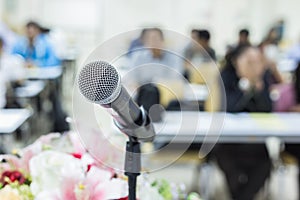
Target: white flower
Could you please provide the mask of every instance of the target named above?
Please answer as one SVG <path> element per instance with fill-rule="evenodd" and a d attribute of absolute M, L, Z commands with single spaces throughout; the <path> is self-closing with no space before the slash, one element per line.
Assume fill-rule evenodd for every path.
<path fill-rule="evenodd" d="M 81 161 L 68 154 L 52 151 L 45 151 L 32 158 L 30 161 L 30 172 L 32 179 L 31 190 L 34 195 L 38 195 L 41 192 L 49 191 L 53 191 L 58 190 L 62 182 L 63 177 L 67 175 L 75 177 L 81 179 L 84 175 L 84 169 L 82 168 Z"/>
<path fill-rule="evenodd" d="M 14 189 L 12 188 L 8 185 L 6 186 L 2 189 L 0 190 L 0 194 L 1 200 L 21 200 L 22 198 L 17 189 Z"/>
<path fill-rule="evenodd" d="M 116 199 L 127 196 L 127 182 L 119 179 L 112 179 L 112 173 L 94 166 L 86 173 L 86 163 L 90 163 L 90 159 L 87 155 L 85 161 L 75 158 L 71 155 L 53 151 L 45 151 L 32 158 L 30 162 L 30 170 L 32 178 L 31 189 L 32 193 L 36 196 L 35 200 L 93 200 Z"/>

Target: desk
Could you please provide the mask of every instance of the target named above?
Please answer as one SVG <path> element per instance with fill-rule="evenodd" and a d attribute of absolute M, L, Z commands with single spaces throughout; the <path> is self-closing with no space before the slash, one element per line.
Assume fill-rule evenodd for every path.
<path fill-rule="evenodd" d="M 10 139 L 12 135 L 10 135 L 14 132 L 30 117 L 32 113 L 29 110 L 25 109 L 0 109 L 0 154 L 3 153 L 8 152 L 7 149 L 8 143 L 13 143 L 12 141 L 10 142 L 5 141 L 5 136 L 7 135 Z"/>
<path fill-rule="evenodd" d="M 13 133 L 15 131 L 30 117 L 32 113 L 27 109 L 0 109 L 0 135 Z"/>
<path fill-rule="evenodd" d="M 184 98 L 182 99 L 189 101 L 203 101 L 207 100 L 208 96 L 209 96 L 209 92 L 207 86 L 203 84 L 191 84 L 184 86 L 188 89 L 185 89 L 184 94 Z"/>
<path fill-rule="evenodd" d="M 62 76 L 63 70 L 61 66 L 50 66 L 52 67 L 47 67 L 29 68 L 27 70 L 27 79 L 34 80 L 52 80 L 57 79 Z"/>
<path fill-rule="evenodd" d="M 46 82 L 37 80 L 38 81 L 34 81 L 26 80 L 23 85 L 15 89 L 15 96 L 18 98 L 30 98 L 38 96 L 43 90 L 45 87 L 45 83 Z"/>
<path fill-rule="evenodd" d="M 223 143 L 229 142 L 232 143 L 251 143 L 264 142 L 266 138 L 273 136 L 280 138 L 282 141 L 290 143 L 300 143 L 300 113 L 240 113 L 238 114 L 222 113 L 192 112 L 179 112 L 176 111 L 172 112 L 166 112 L 163 122 L 153 124 L 157 133 L 155 141 L 162 142 L 168 142 L 172 141 L 181 143 L 193 141 L 193 142 L 216 141 Z M 216 123 L 212 127 L 211 124 L 212 121 Z"/>

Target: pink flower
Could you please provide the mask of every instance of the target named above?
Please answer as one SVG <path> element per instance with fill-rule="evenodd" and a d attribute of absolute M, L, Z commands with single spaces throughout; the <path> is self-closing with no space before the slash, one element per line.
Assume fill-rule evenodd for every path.
<path fill-rule="evenodd" d="M 5 164 L 2 164 L 1 162 L 1 169 L 3 166 L 4 170 L 9 170 L 18 169 L 22 168 L 23 165 L 21 159 L 14 155 L 0 155 L 0 161 L 5 160 Z"/>
<path fill-rule="evenodd" d="M 121 197 L 127 196 L 127 184 L 125 181 L 118 179 L 111 179 L 112 175 L 109 171 L 106 171 L 93 166 L 83 179 L 79 179 L 71 176 L 63 177 L 63 182 L 61 190 L 62 195 L 62 199 L 75 200 L 100 200 L 113 199 L 117 199 Z"/>
<path fill-rule="evenodd" d="M 75 152 L 80 153 L 78 154 L 83 154 L 87 152 L 83 145 L 82 146 L 82 142 L 78 134 L 76 133 L 69 133 L 68 135 L 69 137 Z"/>
<path fill-rule="evenodd" d="M 78 178 L 71 175 L 71 176 L 67 175 L 63 177 L 63 181 L 62 185 L 61 192 L 63 199 L 74 200 L 100 200 L 105 199 L 105 191 L 102 189 L 97 188 L 97 186 L 103 183 L 111 178 L 111 173 L 106 171 L 104 171 L 94 167 L 93 166 L 83 179 Z"/>
<path fill-rule="evenodd" d="M 48 200 L 52 199 L 63 200 L 96 200 L 117 199 L 121 197 L 127 196 L 127 182 L 123 180 L 114 178 L 112 180 L 113 173 L 109 171 L 101 169 L 95 166 L 91 166 L 89 171 L 85 171 L 87 166 L 83 161 L 87 155 L 83 155 L 81 159 L 78 159 L 69 154 L 52 151 L 43 152 L 31 159 L 30 166 L 32 179 L 31 188 L 33 194 L 37 196 L 36 200 Z"/>

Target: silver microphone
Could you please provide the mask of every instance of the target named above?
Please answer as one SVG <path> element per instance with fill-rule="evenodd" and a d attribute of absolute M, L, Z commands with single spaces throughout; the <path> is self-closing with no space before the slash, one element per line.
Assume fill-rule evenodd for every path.
<path fill-rule="evenodd" d="M 151 120 L 146 111 L 135 103 L 126 90 L 121 84 L 121 78 L 118 72 L 115 67 L 106 62 L 102 61 L 96 61 L 88 64 L 83 67 L 79 74 L 78 82 L 80 93 L 93 103 L 99 104 L 106 108 L 112 108 L 118 115 L 113 115 L 116 126 L 123 132 L 129 136 L 145 141 L 151 141 L 154 139 L 155 133 Z"/>

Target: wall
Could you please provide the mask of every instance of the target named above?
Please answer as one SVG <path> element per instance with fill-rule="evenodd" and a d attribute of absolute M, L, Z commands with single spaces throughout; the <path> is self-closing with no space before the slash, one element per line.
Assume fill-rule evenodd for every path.
<path fill-rule="evenodd" d="M 87 53 L 98 44 L 114 35 L 130 30 L 142 27 L 155 25 L 189 35 L 189 31 L 192 27 L 207 28 L 212 32 L 212 44 L 220 55 L 224 52 L 226 44 L 235 42 L 237 35 L 237 31 L 241 28 L 248 27 L 251 31 L 251 40 L 256 43 L 259 42 L 266 33 L 272 23 L 282 17 L 286 19 L 287 25 L 286 38 L 294 42 L 300 34 L 300 28 L 298 21 L 300 14 L 296 8 L 300 7 L 300 0 L 153 0 L 149 1 L 133 0 L 41 0 L 0 0 L 0 13 L 2 17 L 4 12 L 6 17 L 12 23 L 19 27 L 29 19 L 36 19 L 51 27 L 57 27 L 64 30 L 79 42 L 79 46 Z"/>

